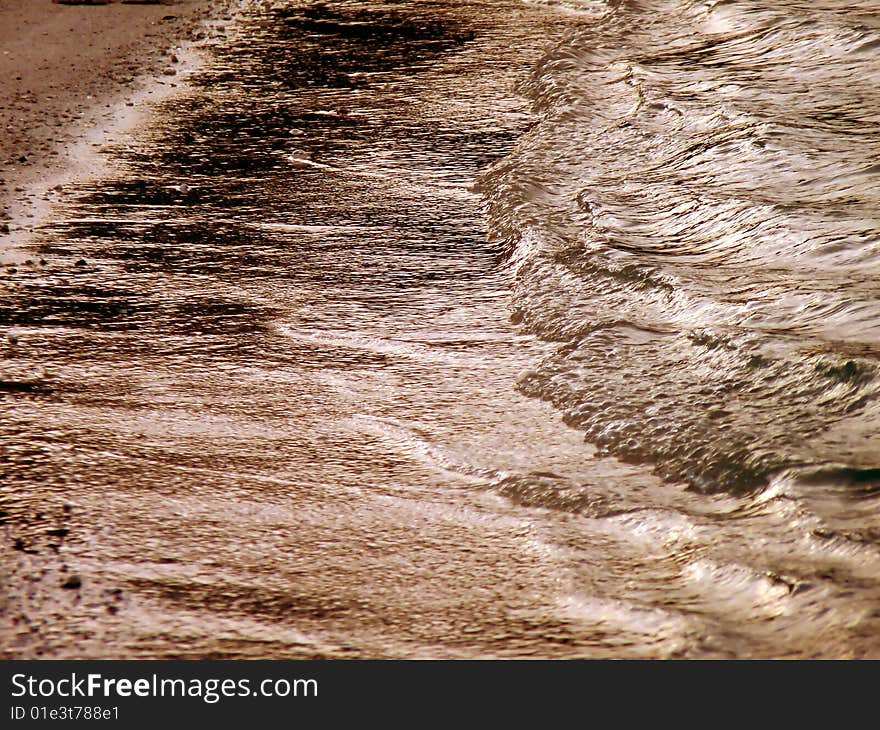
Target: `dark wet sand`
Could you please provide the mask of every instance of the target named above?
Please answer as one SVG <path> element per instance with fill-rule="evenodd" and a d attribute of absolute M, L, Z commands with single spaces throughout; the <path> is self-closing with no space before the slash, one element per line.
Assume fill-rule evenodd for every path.
<path fill-rule="evenodd" d="M 126 101 L 134 107 L 137 95 L 152 78 L 169 88 L 174 84 L 180 60 L 174 52 L 185 41 L 198 41 L 219 30 L 202 27 L 205 20 L 214 16 L 221 20 L 231 3 L 187 0 L 148 5 L 115 4 L 88 6 L 57 5 L 47 0 L 0 0 L 0 183 L 0 224 L 8 226 L 12 233 L 0 233 L 0 262 L 16 258 L 13 250 L 34 217 L 41 183 L 88 166 L 80 143 L 89 130 L 99 134 L 119 120 L 119 106 Z"/>

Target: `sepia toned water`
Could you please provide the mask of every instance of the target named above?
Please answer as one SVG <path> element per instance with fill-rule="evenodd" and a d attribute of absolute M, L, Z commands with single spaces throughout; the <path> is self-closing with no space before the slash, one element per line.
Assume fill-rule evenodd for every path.
<path fill-rule="evenodd" d="M 627 2 L 306 2 L 248 1 L 188 91 L 163 103 L 137 137 L 113 149 L 113 174 L 67 193 L 35 243 L 34 264 L 3 273 L 0 321 L 7 335 L 0 379 L 1 654 L 5 657 L 304 657 L 407 658 L 551 657 L 880 657 L 880 409 L 877 402 L 880 271 L 880 12 L 875 3 Z"/>

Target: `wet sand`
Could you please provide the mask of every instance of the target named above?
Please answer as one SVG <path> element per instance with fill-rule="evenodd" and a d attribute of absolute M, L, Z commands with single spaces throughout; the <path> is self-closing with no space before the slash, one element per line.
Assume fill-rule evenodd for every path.
<path fill-rule="evenodd" d="M 21 247 L 44 207 L 60 190 L 51 190 L 61 182 L 95 174 L 101 160 L 95 153 L 108 136 L 122 134 L 133 124 L 145 101 L 174 89 L 184 59 L 180 49 L 187 43 L 204 41 L 222 31 L 223 17 L 232 4 L 205 0 L 182 0 L 152 4 L 60 5 L 45 0 L 0 0 L 0 95 L 0 227 L 0 264 L 22 259 Z M 205 22 L 215 17 L 220 25 L 206 26 Z"/>
<path fill-rule="evenodd" d="M 531 270 L 523 257 L 503 265 L 476 186 L 495 177 L 533 202 L 554 200 L 541 170 L 519 187 L 509 161 L 536 141 L 535 115 L 517 93 L 549 45 L 582 21 L 549 8 L 510 0 L 303 3 L 249 2 L 200 69 L 109 150 L 105 173 L 66 186 L 30 243 L 47 264 L 0 268 L 3 367 L 0 401 L 0 658 L 486 658 L 515 657 L 874 658 L 878 656 L 876 491 L 778 483 L 760 494 L 689 490 L 635 459 L 626 464 L 588 443 L 569 417 L 522 387 L 552 364 L 561 337 L 580 336 L 579 320 L 552 339 L 528 331 L 511 295 Z M 671 366 L 618 382 L 632 367 L 618 358 L 604 382 L 582 392 L 608 411 L 644 384 L 667 383 Z M 559 290 L 536 289 L 550 324 L 583 315 Z M 605 360 L 651 338 L 632 328 L 600 353 Z M 711 343 L 706 366 L 727 363 L 726 349 Z M 825 366 L 832 376 L 853 381 L 858 370 Z M 657 414 L 647 404 L 639 413 L 649 425 Z"/>
<path fill-rule="evenodd" d="M 119 154 L 107 178 L 73 187 L 38 236 L 49 265 L 6 277 L 15 289 L 5 316 L 18 341 L 7 348 L 11 375 L 47 369 L 34 392 L 8 392 L 0 422 L 0 499 L 7 556 L 0 566 L 0 653 L 5 658 L 199 658 L 587 656 L 628 652 L 634 656 L 677 652 L 677 635 L 644 645 L 640 611 L 627 629 L 596 647 L 607 628 L 579 618 L 578 581 L 585 580 L 569 524 L 579 518 L 543 505 L 582 501 L 577 484 L 601 482 L 608 467 L 547 405 L 516 393 L 515 376 L 541 355 L 540 343 L 515 338 L 506 308 L 507 278 L 482 227 L 478 195 L 468 189 L 490 158 L 503 156 L 528 119 L 510 92 L 522 67 L 509 61 L 538 54 L 556 18 L 533 9 L 514 35 L 495 32 L 516 5 L 411 5 L 403 9 L 352 3 L 331 9 L 255 11 L 192 84 L 191 94 L 171 98 Z M 195 186 L 194 196 L 179 193 L 182 179 Z"/>

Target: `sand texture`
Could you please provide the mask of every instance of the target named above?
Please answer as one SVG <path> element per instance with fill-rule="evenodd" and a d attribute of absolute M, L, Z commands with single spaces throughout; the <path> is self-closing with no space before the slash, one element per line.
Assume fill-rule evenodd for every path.
<path fill-rule="evenodd" d="M 180 67 L 180 44 L 204 39 L 211 32 L 202 22 L 213 16 L 221 21 L 228 3 L 191 0 L 145 4 L 122 3 L 79 5 L 58 4 L 48 0 L 0 0 L 0 135 L 0 258 L 8 260 L 33 224 L 48 184 L 89 164 L 83 153 L 83 140 L 89 135 L 90 147 L 100 147 L 102 132 L 119 125 L 120 109 L 136 112 L 148 84 L 166 90 L 175 87 Z"/>

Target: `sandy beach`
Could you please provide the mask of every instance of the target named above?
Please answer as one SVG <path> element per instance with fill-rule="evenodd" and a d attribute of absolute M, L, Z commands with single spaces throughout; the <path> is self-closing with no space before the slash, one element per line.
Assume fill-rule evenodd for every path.
<path fill-rule="evenodd" d="M 0 105 L 0 262 L 11 262 L 22 257 L 20 247 L 50 201 L 61 192 L 60 183 L 95 173 L 100 164 L 99 151 L 106 136 L 122 133 L 134 123 L 145 102 L 174 89 L 184 61 L 181 47 L 202 41 L 222 30 L 222 26 L 206 27 L 204 22 L 215 17 L 221 24 L 230 4 L 203 0 L 179 0 L 146 4 L 66 5 L 44 0 L 0 0 L 0 76 L 3 80 Z"/>
<path fill-rule="evenodd" d="M 68 6 L 45 0 L 0 0 L 2 103 L 0 289 L 0 659 L 880 658 L 880 132 L 877 126 L 880 20 L 856 7 L 834 13 L 799 2 L 542 2 L 515 0 L 260 0 Z"/>

